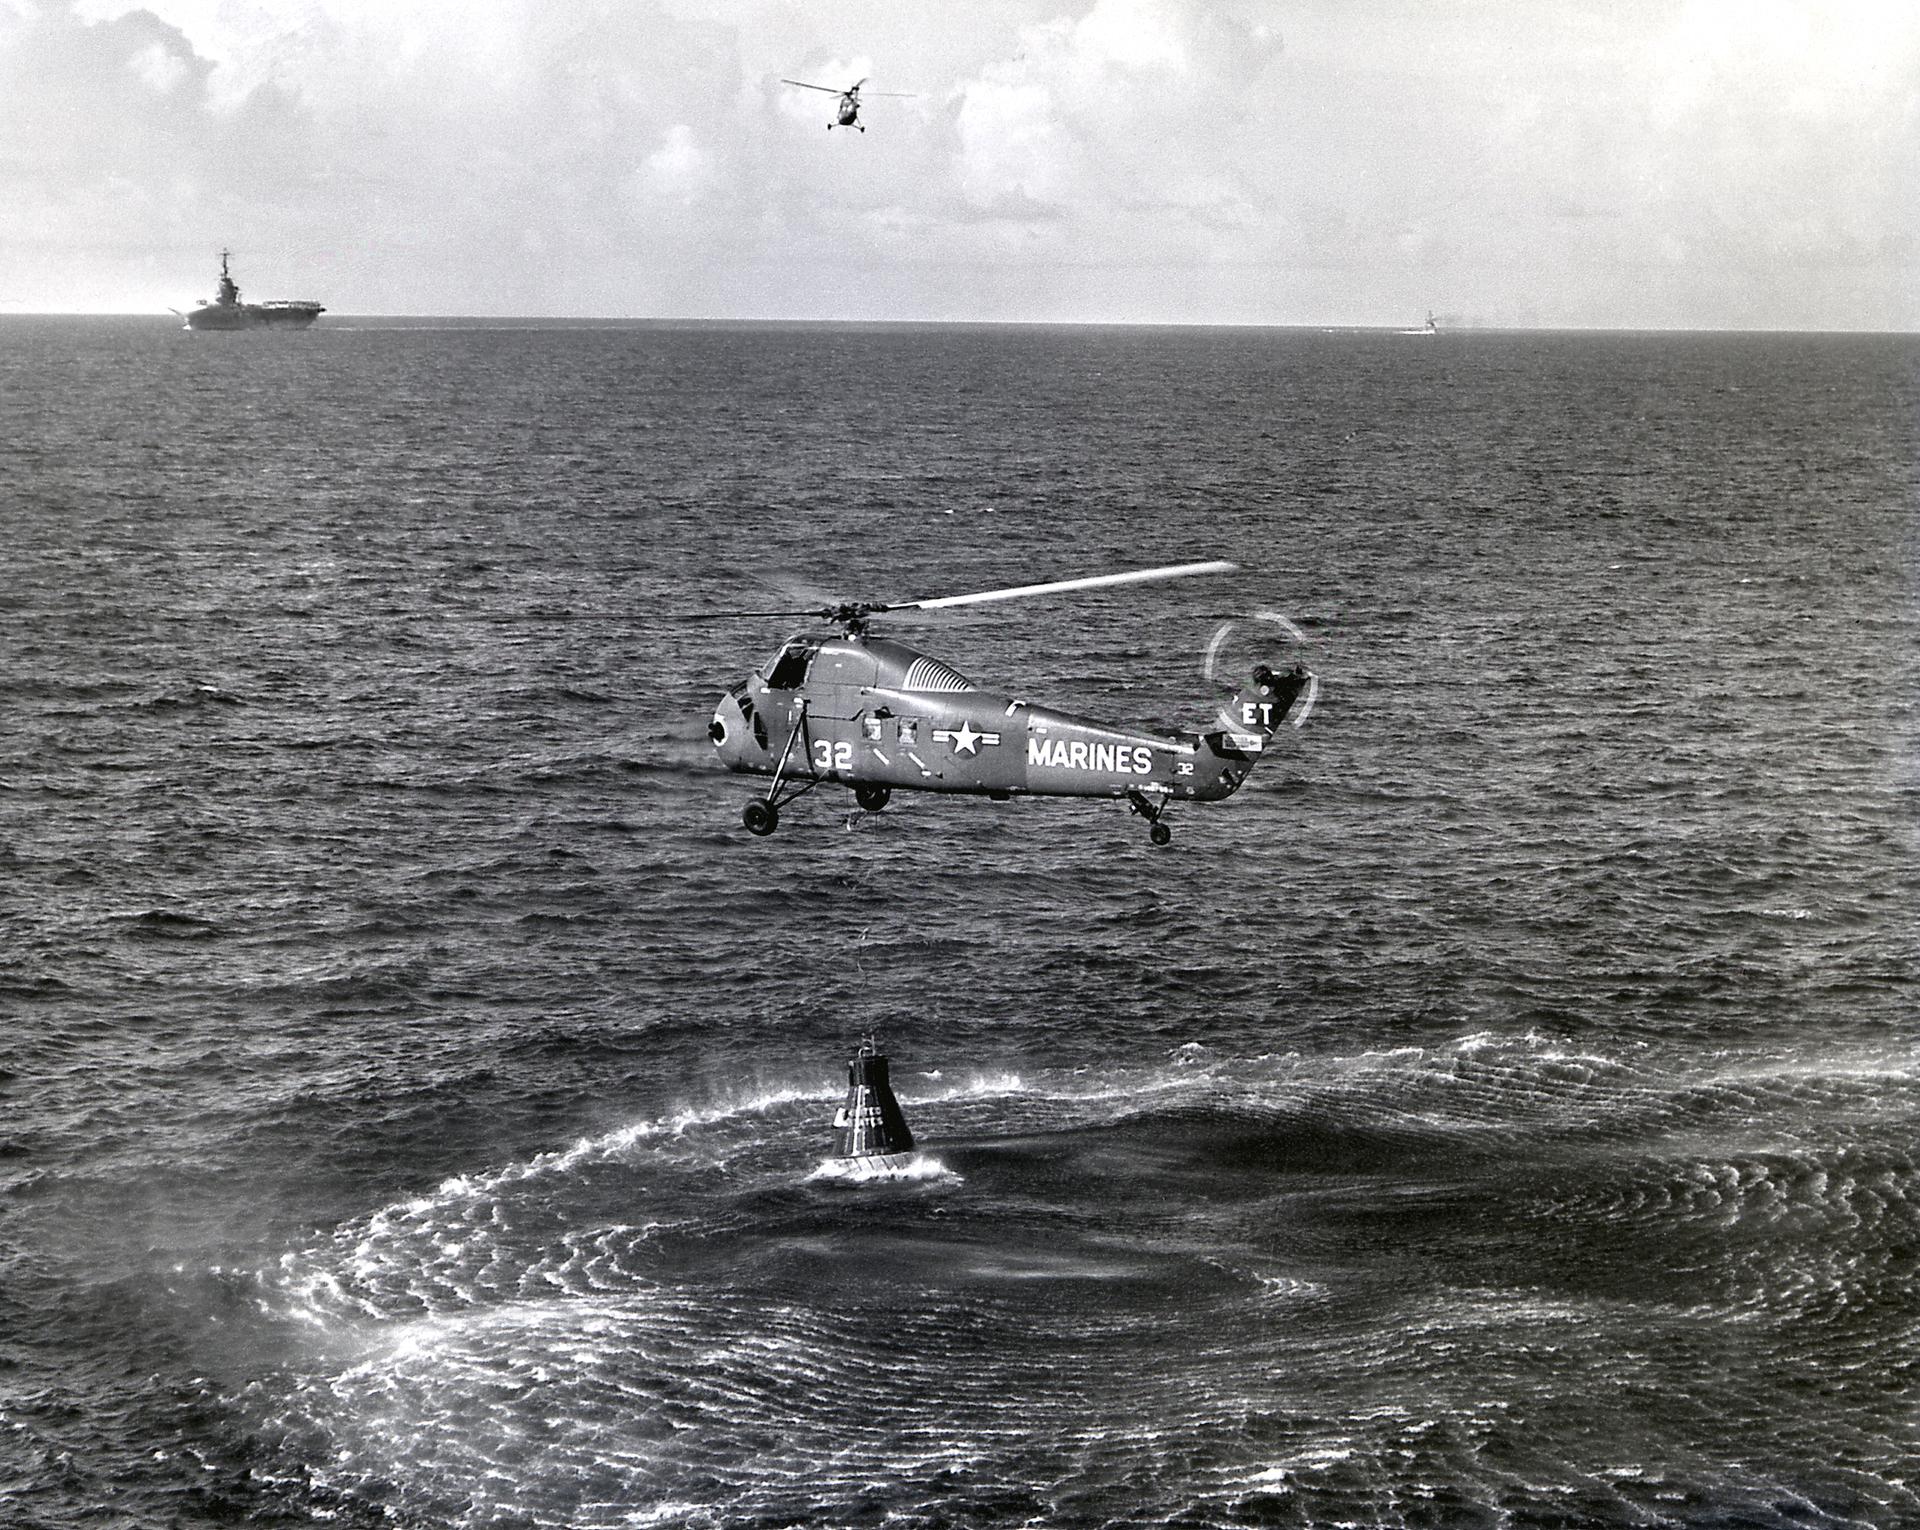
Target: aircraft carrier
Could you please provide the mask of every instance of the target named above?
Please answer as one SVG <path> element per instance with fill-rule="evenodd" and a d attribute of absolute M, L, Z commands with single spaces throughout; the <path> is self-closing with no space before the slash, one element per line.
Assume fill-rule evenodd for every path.
<path fill-rule="evenodd" d="M 261 303 L 242 302 L 240 290 L 231 277 L 228 266 L 229 251 L 221 252 L 222 269 L 215 300 L 202 304 L 184 315 L 185 327 L 196 330 L 232 330 L 259 327 L 305 329 L 325 310 L 322 304 L 306 300 L 278 300 Z"/>

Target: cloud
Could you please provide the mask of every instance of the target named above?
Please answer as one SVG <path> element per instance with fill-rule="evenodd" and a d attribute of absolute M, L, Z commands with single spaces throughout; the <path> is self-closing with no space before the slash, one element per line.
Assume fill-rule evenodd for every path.
<path fill-rule="evenodd" d="M 1045 85 L 1029 80 L 987 77 L 965 88 L 957 118 L 961 149 L 958 178 L 963 199 L 974 208 L 993 214 L 1004 209 L 1013 217 L 1057 216 L 1073 198 L 1085 168 L 1077 163 L 1076 136 L 1058 114 L 1054 97 Z M 1012 76 L 1013 69 L 996 72 Z"/>
<path fill-rule="evenodd" d="M 693 203 L 712 187 L 716 179 L 716 169 L 712 155 L 702 147 L 691 125 L 679 122 L 668 129 L 661 144 L 645 160 L 641 189 L 649 200 L 666 199 L 685 205 Z"/>
<path fill-rule="evenodd" d="M 193 80 L 195 62 L 190 49 L 170 45 L 168 41 L 154 41 L 135 54 L 129 61 L 130 71 L 149 88 L 161 94 L 169 94 Z"/>
<path fill-rule="evenodd" d="M 17 16 L 0 33 L 0 96 L 9 106 L 0 116 L 0 149 L 21 175 L 42 185 L 96 173 L 137 174 L 166 164 L 182 145 L 193 144 L 195 119 L 204 111 L 205 81 L 211 70 L 178 30 L 141 11 L 91 26 L 58 9 Z"/>
<path fill-rule="evenodd" d="M 1284 12 L 1247 0 L 977 0 L 952 8 L 847 0 L 830 15 L 775 0 L 144 0 L 0 1 L 0 204 L 20 211 L 0 237 L 0 289 L 158 308 L 201 289 L 214 252 L 231 243 L 251 292 L 313 292 L 337 310 L 1391 322 L 1436 307 L 1567 322 L 1920 322 L 1914 165 L 1920 161 L 1920 11 L 1862 0 L 1764 0 L 1643 7 L 1579 0 L 1551 8 L 1296 0 Z M 872 77 L 862 115 L 868 133 L 827 132 L 833 98 L 779 83 L 783 76 L 836 86 Z"/>
<path fill-rule="evenodd" d="M 1025 29 L 1015 57 L 988 67 L 959 91 L 960 188 L 976 205 L 987 207 L 1008 199 L 1096 216 L 1217 211 L 1249 200 L 1248 169 L 1259 170 L 1259 160 L 1239 156 L 1244 126 L 1258 104 L 1265 68 L 1281 52 L 1278 35 L 1207 8 L 1161 0 L 1101 0 L 1077 20 L 1056 20 Z"/>

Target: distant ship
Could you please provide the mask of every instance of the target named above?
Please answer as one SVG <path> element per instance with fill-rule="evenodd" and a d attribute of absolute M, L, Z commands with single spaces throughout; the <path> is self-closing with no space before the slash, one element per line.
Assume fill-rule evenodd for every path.
<path fill-rule="evenodd" d="M 1396 332 L 1403 335 L 1417 336 L 1422 335 L 1436 335 L 1438 331 L 1438 320 L 1430 309 L 1423 327 L 1403 329 Z"/>
<path fill-rule="evenodd" d="M 307 329 L 325 309 L 321 303 L 303 300 L 280 300 L 261 303 L 242 303 L 239 286 L 232 280 L 228 267 L 229 251 L 221 252 L 222 267 L 216 300 L 204 303 L 184 315 L 186 328 L 198 330 L 233 330 L 255 327 Z"/>

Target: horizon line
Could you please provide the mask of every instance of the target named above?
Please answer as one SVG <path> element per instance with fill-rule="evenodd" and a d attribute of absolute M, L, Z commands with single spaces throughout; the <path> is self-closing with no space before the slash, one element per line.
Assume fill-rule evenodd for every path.
<path fill-rule="evenodd" d="M 1444 324 L 1431 331 L 1399 321 L 1374 323 L 1318 321 L 1011 318 L 899 318 L 655 315 L 564 315 L 431 312 L 356 312 L 325 310 L 333 320 L 356 320 L 594 326 L 634 325 L 947 327 L 1006 328 L 1262 329 L 1324 332 L 1402 334 L 1410 336 L 1460 334 L 1588 333 L 1874 335 L 1891 337 L 1920 335 L 1920 328 L 1821 327 L 1766 325 L 1722 325 L 1542 323 L 1498 325 Z M 18 310 L 0 312 L 0 319 L 139 319 L 160 322 L 185 317 L 184 310 Z M 22 301 L 0 298 L 0 306 Z M 340 327 L 316 322 L 314 328 Z"/>

